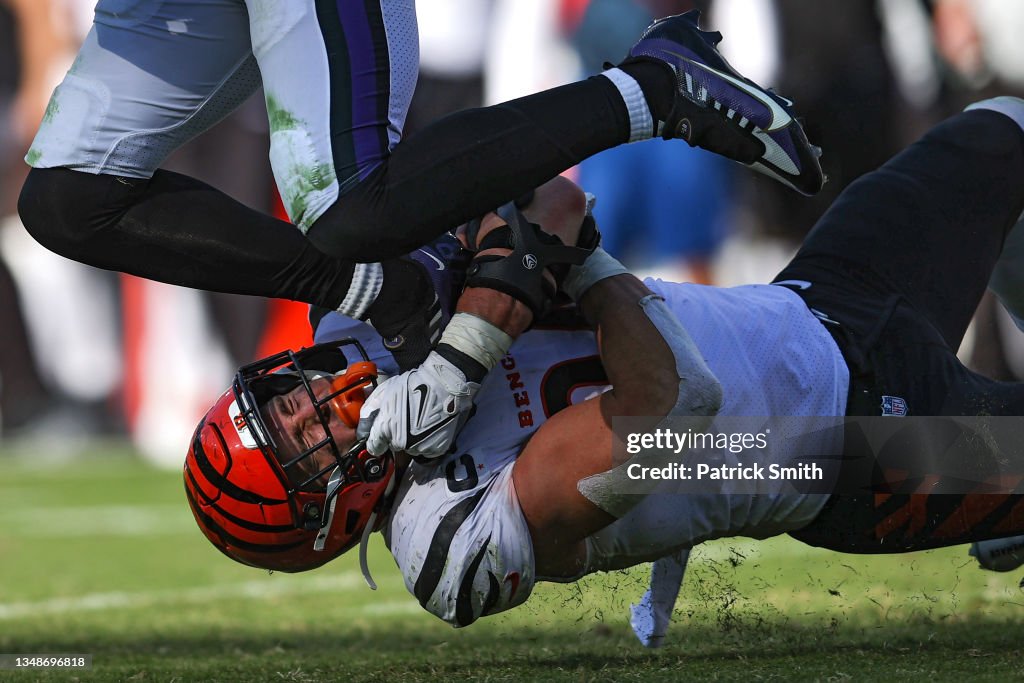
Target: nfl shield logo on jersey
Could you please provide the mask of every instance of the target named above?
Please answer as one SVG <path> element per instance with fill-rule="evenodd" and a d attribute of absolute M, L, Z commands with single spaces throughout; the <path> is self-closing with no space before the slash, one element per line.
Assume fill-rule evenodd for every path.
<path fill-rule="evenodd" d="M 907 415 L 907 403 L 903 398 L 892 396 L 882 396 L 882 416 L 897 416 L 901 417 Z"/>

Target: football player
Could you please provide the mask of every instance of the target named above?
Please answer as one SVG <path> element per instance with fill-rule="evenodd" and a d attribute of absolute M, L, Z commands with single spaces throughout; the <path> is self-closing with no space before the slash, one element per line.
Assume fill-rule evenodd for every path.
<path fill-rule="evenodd" d="M 718 416 L 1022 415 L 1024 385 L 992 381 L 967 370 L 954 355 L 1006 240 L 1024 239 L 1013 227 L 1024 208 L 1024 100 L 999 98 L 974 105 L 845 190 L 774 284 L 720 288 L 635 279 L 597 246 L 578 267 L 549 269 L 559 290 L 575 302 L 579 316 L 535 318 L 522 272 L 488 270 L 493 278 L 466 289 L 467 306 L 495 328 L 471 350 L 476 359 L 495 354 L 498 365 L 483 378 L 475 398 L 476 411 L 458 435 L 454 448 L 440 459 L 423 461 L 363 440 L 359 411 L 390 384 L 412 385 L 409 395 L 423 394 L 405 373 L 374 387 L 380 374 L 398 371 L 387 351 L 356 322 L 333 313 L 320 321 L 316 338 L 324 344 L 247 365 L 197 428 L 185 462 L 186 495 L 201 530 L 228 557 L 258 567 L 290 571 L 312 569 L 381 531 L 411 591 L 425 609 L 457 627 L 523 603 L 537 581 L 572 581 L 586 574 L 655 560 L 655 592 L 639 610 L 665 619 L 681 580 L 689 549 L 705 540 L 736 535 L 762 538 L 787 533 L 810 544 L 851 553 L 901 552 L 1024 534 L 1024 495 L 929 494 L 930 488 L 852 495 L 844 464 L 828 490 L 790 488 L 759 495 L 725 489 L 680 493 L 678 481 L 629 481 L 631 467 L 666 465 L 663 453 L 626 450 L 612 430 L 612 417 L 634 417 L 649 431 L 671 418 L 687 417 L 696 430 Z M 541 188 L 522 212 L 506 207 L 467 232 L 467 246 L 508 248 L 507 234 L 537 235 L 523 226 L 541 220 L 567 244 L 586 243 L 585 200 L 561 181 Z M 761 456 L 762 465 L 797 466 L 803 444 L 813 453 L 846 454 L 848 446 L 827 431 L 801 434 Z M 657 644 L 665 624 L 641 624 L 648 643 Z M 398 401 L 407 423 L 427 403 Z"/>
<path fill-rule="evenodd" d="M 824 182 L 817 159 L 787 101 L 736 74 L 714 48 L 722 36 L 699 30 L 696 12 L 662 19 L 648 29 L 621 64 L 594 78 L 494 107 L 457 113 L 399 144 L 418 69 L 418 41 L 413 0 L 99 0 L 92 29 L 70 71 L 55 92 L 27 159 L 32 168 L 18 206 L 27 229 L 45 246 L 72 259 L 165 282 L 204 289 L 302 300 L 373 322 L 404 369 L 421 362 L 440 332 L 437 299 L 422 265 L 400 256 L 433 240 L 453 226 L 519 196 L 590 155 L 618 144 L 654 137 L 680 138 L 749 165 L 809 195 Z M 249 209 L 194 179 L 158 169 L 168 153 L 215 123 L 263 84 L 271 129 L 271 163 L 289 218 L 298 229 Z"/>

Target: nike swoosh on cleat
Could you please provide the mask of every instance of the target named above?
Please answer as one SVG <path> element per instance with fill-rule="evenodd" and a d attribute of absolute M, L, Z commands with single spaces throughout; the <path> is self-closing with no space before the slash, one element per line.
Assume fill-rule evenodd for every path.
<path fill-rule="evenodd" d="M 793 119 L 784 108 L 769 95 L 745 82 L 727 74 L 675 52 L 668 50 L 664 51 L 723 79 L 768 107 L 772 115 L 771 123 L 765 130 L 774 131 L 786 127 Z"/>
<path fill-rule="evenodd" d="M 776 166 L 782 171 L 794 176 L 799 176 L 799 170 L 787 152 L 769 135 L 765 132 L 755 128 L 752 134 L 766 146 L 766 152 L 759 161 L 769 161 Z"/>
<path fill-rule="evenodd" d="M 435 262 L 438 266 L 437 271 L 445 271 L 445 266 L 443 262 L 435 256 L 421 247 L 418 251 L 422 253 Z"/>

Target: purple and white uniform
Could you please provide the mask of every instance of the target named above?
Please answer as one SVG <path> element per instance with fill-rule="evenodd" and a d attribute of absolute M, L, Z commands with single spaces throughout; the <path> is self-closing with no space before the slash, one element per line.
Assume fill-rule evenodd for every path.
<path fill-rule="evenodd" d="M 172 151 L 216 123 L 263 85 L 271 130 L 271 163 L 289 218 L 304 232 L 339 197 L 377 168 L 399 141 L 417 77 L 419 48 L 414 0 L 98 0 L 93 26 L 70 70 L 53 95 L 41 127 L 26 159 L 36 168 L 64 167 L 90 173 L 148 179 Z"/>

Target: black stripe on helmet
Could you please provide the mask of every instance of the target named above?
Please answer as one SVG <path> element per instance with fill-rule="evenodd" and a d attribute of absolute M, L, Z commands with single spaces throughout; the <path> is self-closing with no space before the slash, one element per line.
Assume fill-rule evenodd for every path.
<path fill-rule="evenodd" d="M 226 531 L 210 516 L 203 511 L 190 492 L 186 487 L 186 494 L 191 508 L 203 526 L 217 535 L 225 546 L 243 551 L 272 554 L 287 552 L 296 548 L 309 541 L 303 540 L 288 544 L 262 544 L 241 540 Z"/>
<path fill-rule="evenodd" d="M 202 499 L 204 505 L 217 511 L 217 513 L 238 526 L 252 531 L 270 533 L 280 533 L 290 531 L 296 528 L 293 524 L 285 525 L 273 525 L 263 524 L 242 519 L 228 512 L 216 504 L 214 500 L 210 499 L 197 483 L 191 470 L 186 470 L 186 474 L 192 486 Z M 189 492 L 188 486 L 185 492 Z"/>
<path fill-rule="evenodd" d="M 226 454 L 231 453 L 219 428 L 215 424 L 205 423 L 196 431 L 193 441 L 193 453 L 197 464 L 204 477 L 218 490 L 223 494 L 236 500 L 247 503 L 263 505 L 287 504 L 288 500 L 267 498 L 241 488 L 229 480 L 215 469 L 209 460 L 202 445 L 201 435 L 204 427 L 210 427 L 216 434 Z"/>

